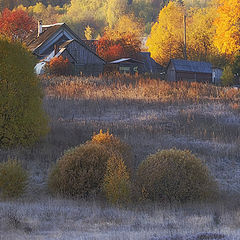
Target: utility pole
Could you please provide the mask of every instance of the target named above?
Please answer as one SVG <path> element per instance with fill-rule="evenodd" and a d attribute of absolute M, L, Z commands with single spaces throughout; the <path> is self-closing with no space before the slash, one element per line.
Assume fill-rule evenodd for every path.
<path fill-rule="evenodd" d="M 0 0 L 0 14 L 1 16 L 1 11 L 2 13 L 4 7 L 3 6 L 3 0 Z"/>
<path fill-rule="evenodd" d="M 186 24 L 186 19 L 187 17 L 185 12 L 184 15 L 184 22 L 183 20 L 184 24 L 184 59 L 187 60 L 187 39 Z"/>

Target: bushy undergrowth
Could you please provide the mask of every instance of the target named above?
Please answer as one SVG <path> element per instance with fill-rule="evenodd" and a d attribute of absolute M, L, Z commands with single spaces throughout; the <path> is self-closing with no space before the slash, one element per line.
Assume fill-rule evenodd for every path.
<path fill-rule="evenodd" d="M 80 196 L 85 197 L 100 192 L 102 186 L 104 175 L 106 171 L 107 162 L 110 156 L 108 151 L 106 151 L 105 147 L 99 144 L 95 143 L 87 143 L 74 148 L 69 150 L 58 160 L 56 164 L 52 169 L 49 176 L 49 180 L 48 184 L 51 192 L 58 193 L 69 196 Z"/>
<path fill-rule="evenodd" d="M 131 186 L 130 181 L 129 172 L 128 174 L 127 169 L 121 156 L 114 155 L 109 158 L 109 159 L 107 163 L 107 169 L 106 173 L 104 177 L 104 181 L 103 188 L 104 186 L 104 191 L 108 200 L 112 203 L 117 204 L 122 204 L 126 203 L 130 201 L 130 191 L 131 193 L 130 186 Z"/>
<path fill-rule="evenodd" d="M 172 149 L 170 150 L 164 150 L 150 156 L 140 164 L 137 173 L 137 184 L 140 192 L 143 199 L 159 200 L 178 201 L 182 202 L 192 200 L 197 200 L 199 201 L 208 199 L 213 196 L 213 194 L 217 192 L 217 187 L 215 182 L 210 175 L 208 170 L 201 160 L 196 157 L 188 151 L 182 151 L 180 150 Z"/>
<path fill-rule="evenodd" d="M 0 164 L 0 196 L 4 198 L 13 198 L 18 197 L 23 194 L 26 188 L 27 184 L 27 173 L 22 167 L 20 163 L 16 160 L 8 159 L 9 160 Z"/>
<path fill-rule="evenodd" d="M 110 132 L 108 130 L 105 134 L 101 129 L 100 132 L 98 134 L 94 134 L 92 138 L 91 142 L 96 143 L 103 145 L 110 154 L 111 155 L 120 155 L 130 174 L 131 173 L 132 173 L 134 169 L 133 158 L 130 146 L 122 141 L 117 137 L 112 134 L 108 133 Z"/>

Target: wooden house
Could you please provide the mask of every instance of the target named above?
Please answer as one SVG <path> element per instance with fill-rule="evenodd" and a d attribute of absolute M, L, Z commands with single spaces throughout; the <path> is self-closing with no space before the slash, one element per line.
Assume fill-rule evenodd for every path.
<path fill-rule="evenodd" d="M 205 82 L 212 83 L 212 67 L 211 63 L 206 62 L 202 62 L 190 61 L 187 60 L 171 59 L 167 67 L 167 80 L 170 81 L 188 81 Z"/>
<path fill-rule="evenodd" d="M 97 75 L 103 72 L 105 61 L 101 58 L 90 48 L 86 45 L 84 41 L 79 38 L 65 23 L 60 23 L 49 25 L 42 25 L 41 21 L 39 21 L 38 30 L 29 35 L 25 42 L 26 46 L 36 55 L 40 62 L 37 64 L 35 69 L 38 74 L 44 73 L 44 68 L 47 62 L 51 61 L 52 58 L 62 56 L 65 58 L 68 58 L 69 62 L 73 65 L 74 73 L 76 74 Z"/>

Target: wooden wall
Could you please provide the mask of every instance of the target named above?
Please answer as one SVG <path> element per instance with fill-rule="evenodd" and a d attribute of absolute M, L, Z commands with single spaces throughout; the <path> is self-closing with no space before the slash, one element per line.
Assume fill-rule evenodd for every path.
<path fill-rule="evenodd" d="M 74 64 L 74 68 L 75 74 L 94 75 L 98 75 L 103 72 L 104 67 L 105 63 L 104 60 L 103 60 L 91 51 L 85 47 L 81 45 L 78 41 L 73 41 L 67 45 L 66 50 L 64 53 L 67 55 L 65 52 L 67 52 L 71 55 L 75 62 L 72 64 Z"/>

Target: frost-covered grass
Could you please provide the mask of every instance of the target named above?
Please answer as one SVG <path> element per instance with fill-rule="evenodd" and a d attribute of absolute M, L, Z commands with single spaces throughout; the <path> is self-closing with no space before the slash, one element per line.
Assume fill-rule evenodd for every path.
<path fill-rule="evenodd" d="M 147 204 L 135 207 L 123 208 L 117 208 L 105 205 L 100 205 L 93 201 L 89 203 L 80 200 L 76 201 L 64 200 L 54 200 L 50 198 L 45 198 L 35 202 L 23 201 L 11 203 L 0 203 L 0 239 L 16 240 L 23 239 L 39 240 L 82 239 L 118 239 L 149 240 L 168 239 L 183 240 L 187 239 L 196 240 L 223 240 L 227 239 L 232 240 L 238 240 L 240 235 L 240 213 L 239 204 L 236 208 L 237 201 L 226 204 L 221 203 L 215 204 L 190 204 L 182 206 L 166 206 Z"/>
<path fill-rule="evenodd" d="M 239 207 L 240 191 L 240 124 L 239 99 L 240 93 L 236 90 L 226 89 L 203 85 L 193 85 L 189 90 L 187 85 L 171 86 L 165 83 L 148 80 L 121 79 L 120 81 L 104 80 L 91 78 L 87 79 L 72 79 L 78 83 L 68 84 L 65 79 L 44 80 L 44 86 L 47 94 L 44 99 L 44 106 L 50 118 L 50 124 L 51 130 L 48 136 L 32 147 L 7 150 L 0 150 L 0 161 L 6 160 L 8 156 L 14 157 L 20 160 L 30 173 L 30 183 L 26 195 L 18 202 L 0 202 L 0 239 L 89 239 L 141 239 L 162 240 L 166 236 L 184 236 L 173 240 L 184 240 L 201 233 L 219 233 L 230 237 L 229 239 L 240 239 L 240 211 Z M 220 199 L 218 203 L 177 206 L 161 206 L 145 204 L 141 206 L 124 209 L 113 208 L 95 200 L 89 203 L 77 200 L 73 201 L 50 199 L 47 190 L 46 183 L 48 171 L 65 150 L 89 140 L 94 132 L 99 132 L 100 129 L 108 130 L 131 145 L 134 153 L 135 167 L 151 153 L 155 153 L 159 149 L 177 148 L 182 149 L 189 149 L 206 163 L 212 173 L 218 181 L 224 201 Z M 209 235 L 208 238 L 197 239 L 215 239 Z M 236 199 L 230 200 L 232 195 Z"/>

